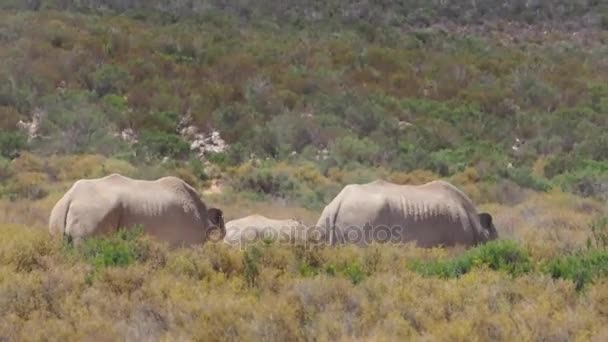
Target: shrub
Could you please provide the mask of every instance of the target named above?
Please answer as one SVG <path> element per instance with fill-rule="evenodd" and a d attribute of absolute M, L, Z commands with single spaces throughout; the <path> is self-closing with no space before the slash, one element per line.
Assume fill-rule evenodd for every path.
<path fill-rule="evenodd" d="M 4 266 L 8 266 L 12 268 L 17 272 L 30 272 L 36 269 L 40 269 L 44 270 L 44 264 L 43 259 L 60 251 L 60 244 L 53 240 L 49 239 L 47 235 L 43 234 L 37 229 L 13 225 L 7 225 L 3 224 L 0 228 L 0 242 L 3 247 L 0 251 L 0 263 Z"/>
<path fill-rule="evenodd" d="M 259 264 L 261 256 L 261 250 L 256 246 L 254 245 L 249 247 L 243 254 L 244 274 L 247 284 L 251 287 L 255 286 L 257 279 L 259 275 Z"/>
<path fill-rule="evenodd" d="M 580 291 L 588 284 L 598 277 L 608 275 L 608 250 L 592 250 L 584 252 L 580 252 L 553 260 L 549 262 L 545 265 L 545 270 L 554 278 L 560 278 L 572 280 L 576 284 L 576 289 Z"/>
<path fill-rule="evenodd" d="M 366 276 L 361 266 L 357 263 L 351 263 L 345 268 L 344 268 L 343 272 L 349 279 L 354 285 L 359 284 L 365 277 Z"/>
<path fill-rule="evenodd" d="M 18 122 L 22 117 L 19 113 L 14 107 L 4 106 L 0 105 L 0 132 L 5 131 L 9 132 L 15 129 Z"/>
<path fill-rule="evenodd" d="M 190 145 L 177 135 L 166 133 L 156 130 L 146 130 L 141 133 L 138 141 L 135 145 L 136 153 L 146 160 L 155 159 L 161 159 L 165 157 L 176 159 L 184 159 L 189 155 L 190 149 Z"/>
<path fill-rule="evenodd" d="M 515 168 L 513 169 L 509 169 L 505 172 L 508 179 L 512 180 L 515 183 L 525 188 L 529 188 L 538 191 L 547 191 L 551 188 L 551 184 L 542 178 L 536 177 L 530 168 Z"/>
<path fill-rule="evenodd" d="M 48 113 L 40 126 L 40 134 L 43 138 L 32 141 L 32 149 L 38 153 L 53 154 L 57 153 L 70 154 L 88 152 L 95 152 L 101 149 L 106 149 L 110 146 L 119 142 L 112 136 L 113 126 L 98 106 L 94 103 L 90 93 L 83 91 L 68 91 L 62 95 L 44 97 L 42 101 Z"/>
<path fill-rule="evenodd" d="M 145 123 L 145 127 L 149 129 L 158 131 L 168 133 L 168 134 L 175 133 L 179 122 L 179 114 L 172 112 L 153 112 L 146 118 Z"/>
<path fill-rule="evenodd" d="M 597 197 L 604 200 L 608 199 L 608 177 L 605 175 L 608 170 L 608 164 L 604 161 L 600 162 L 586 159 L 579 159 L 574 169 L 558 176 L 554 177 L 553 182 L 558 185 L 564 190 L 577 194 L 584 197 Z"/>
<path fill-rule="evenodd" d="M 231 182 L 236 191 L 252 192 L 264 195 L 269 195 L 284 198 L 293 198 L 298 187 L 298 182 L 293 176 L 286 171 L 282 170 L 275 170 L 267 166 L 250 169 L 248 168 L 242 168 Z"/>
<path fill-rule="evenodd" d="M 345 262 L 335 263 L 331 262 L 326 264 L 323 269 L 324 273 L 328 275 L 333 276 L 341 275 L 347 278 L 354 286 L 360 283 L 370 274 L 364 270 L 364 268 L 356 261 L 351 262 Z M 318 274 L 320 271 L 309 266 L 303 270 L 313 273 L 311 274 Z"/>
<path fill-rule="evenodd" d="M 375 161 L 381 150 L 379 146 L 368 138 L 361 139 L 350 136 L 345 137 L 337 140 L 331 148 L 332 154 L 337 161 L 339 165 L 343 166 L 352 162 L 356 162 L 365 165 L 375 165 Z"/>
<path fill-rule="evenodd" d="M 597 218 L 590 223 L 591 236 L 588 238 L 587 245 L 587 249 L 599 249 L 608 250 L 608 216 L 604 216 Z"/>
<path fill-rule="evenodd" d="M 440 178 L 439 176 L 432 172 L 428 170 L 416 170 L 408 173 L 400 172 L 395 172 L 391 173 L 388 179 L 390 181 L 397 184 L 402 184 L 417 185 L 426 183 Z"/>
<path fill-rule="evenodd" d="M 473 267 L 480 266 L 486 266 L 493 270 L 505 272 L 514 276 L 526 273 L 532 269 L 530 258 L 527 252 L 515 242 L 510 240 L 495 240 L 469 250 L 462 255 L 452 260 L 445 260 L 423 261 L 415 260 L 408 266 L 412 269 L 426 276 L 437 276 L 445 278 L 449 278 L 458 277 L 469 272 Z"/>
<path fill-rule="evenodd" d="M 125 92 L 129 80 L 129 75 L 125 69 L 122 66 L 110 64 L 104 64 L 91 75 L 90 76 L 90 81 L 93 89 L 100 98 L 110 93 L 115 93 L 120 94 Z"/>
<path fill-rule="evenodd" d="M 21 150 L 26 148 L 27 141 L 27 137 L 21 133 L 0 131 L 0 156 L 9 159 L 13 159 L 19 156 Z"/>
<path fill-rule="evenodd" d="M 559 154 L 549 158 L 545 167 L 544 171 L 547 178 L 551 179 L 558 175 L 562 174 L 568 171 L 575 169 L 580 162 L 579 158 L 573 154 Z"/>
<path fill-rule="evenodd" d="M 139 239 L 143 234 L 143 227 L 128 228 L 130 229 L 122 228 L 109 235 L 98 237 L 91 237 L 84 240 L 82 244 L 74 248 L 67 245 L 66 247 L 74 252 L 97 270 L 109 267 L 125 267 L 141 259 L 144 250 L 143 245 Z"/>
<path fill-rule="evenodd" d="M 209 260 L 202 258 L 191 250 L 186 250 L 184 251 L 180 251 L 171 255 L 168 260 L 167 267 L 170 271 L 174 272 L 176 277 L 187 276 L 199 280 L 209 277 L 214 271 Z"/>
<path fill-rule="evenodd" d="M 101 107 L 105 114 L 111 122 L 122 128 L 127 126 L 127 120 L 128 104 L 126 98 L 115 94 L 108 94 L 103 97 L 101 104 Z"/>
<path fill-rule="evenodd" d="M 23 199 L 38 200 L 48 196 L 48 191 L 46 188 L 46 184 L 48 181 L 46 174 L 35 172 L 23 172 L 25 173 L 20 173 L 15 176 L 6 188 L 6 191 L 11 199 Z"/>

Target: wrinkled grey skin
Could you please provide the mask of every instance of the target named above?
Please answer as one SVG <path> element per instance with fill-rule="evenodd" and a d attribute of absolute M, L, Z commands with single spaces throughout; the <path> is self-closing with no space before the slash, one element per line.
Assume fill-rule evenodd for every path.
<path fill-rule="evenodd" d="M 207 208 L 196 190 L 181 179 L 174 177 L 164 177 L 154 181 L 132 179 L 118 174 L 112 174 L 103 178 L 78 180 L 72 186 L 54 206 L 49 217 L 49 232 L 53 235 L 63 235 L 65 239 L 77 244 L 87 237 L 110 233 L 122 228 L 127 229 L 142 225 L 145 233 L 161 241 L 166 242 L 172 247 L 200 245 L 211 239 L 221 241 L 225 235 L 225 229 L 222 210 L 215 208 Z M 217 237 L 210 235 L 218 231 Z"/>
<path fill-rule="evenodd" d="M 421 247 L 448 246 L 462 245 L 473 246 L 498 238 L 498 233 L 493 224 L 491 215 L 484 213 L 479 214 L 469 197 L 450 183 L 438 180 L 421 185 L 400 185 L 381 180 L 377 180 L 366 184 L 348 184 L 324 209 L 316 225 L 330 245 L 353 243 L 360 245 L 366 245 L 373 242 L 403 243 L 414 242 Z"/>

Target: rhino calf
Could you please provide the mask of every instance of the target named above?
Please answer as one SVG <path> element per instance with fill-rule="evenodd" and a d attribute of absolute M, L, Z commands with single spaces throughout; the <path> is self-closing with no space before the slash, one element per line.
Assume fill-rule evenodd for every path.
<path fill-rule="evenodd" d="M 227 244 L 235 246 L 241 246 L 252 243 L 268 240 L 291 244 L 304 242 L 307 237 L 306 227 L 299 221 L 292 219 L 274 219 L 258 214 L 254 214 L 226 222 L 226 234 L 224 240 Z"/>

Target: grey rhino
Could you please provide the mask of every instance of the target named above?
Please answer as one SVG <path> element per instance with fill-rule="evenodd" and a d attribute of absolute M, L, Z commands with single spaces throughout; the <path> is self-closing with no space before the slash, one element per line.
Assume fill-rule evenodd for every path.
<path fill-rule="evenodd" d="M 373 242 L 385 242 L 400 243 L 415 242 L 418 247 L 451 246 L 460 245 L 471 246 L 497 239 L 498 235 L 490 214 L 478 212 L 469 197 L 453 185 L 445 181 L 437 180 L 420 185 L 399 185 L 379 179 L 366 184 L 352 184 L 345 186 L 342 190 L 324 209 L 316 225 L 330 245 L 349 243 L 364 245 Z"/>
<path fill-rule="evenodd" d="M 215 208 L 207 208 L 195 189 L 179 178 L 170 176 L 151 181 L 134 179 L 114 173 L 105 177 L 94 179 L 82 179 L 75 182 L 71 187 L 57 202 L 50 213 L 48 231 L 53 235 L 61 235 L 77 244 L 87 237 L 110 233 L 122 228 L 132 228 L 141 224 L 145 233 L 161 241 L 168 243 L 170 247 L 199 245 L 209 240 L 212 232 L 219 232 L 218 240 L 224 239 L 225 233 L 222 210 Z"/>
<path fill-rule="evenodd" d="M 257 214 L 247 216 L 226 222 L 226 233 L 224 240 L 227 244 L 234 245 L 241 245 L 261 241 L 267 239 L 275 241 L 293 243 L 303 242 L 306 238 L 306 228 L 300 221 L 293 219 L 274 219 Z"/>

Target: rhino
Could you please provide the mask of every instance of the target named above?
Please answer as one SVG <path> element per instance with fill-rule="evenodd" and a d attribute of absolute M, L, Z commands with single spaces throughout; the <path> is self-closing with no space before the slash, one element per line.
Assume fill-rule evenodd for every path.
<path fill-rule="evenodd" d="M 436 180 L 420 185 L 399 185 L 380 179 L 369 183 L 346 185 L 341 191 L 323 210 L 316 224 L 316 228 L 322 232 L 325 241 L 331 245 L 350 243 L 365 245 L 373 242 L 382 243 L 405 243 L 414 242 L 418 247 L 453 246 L 457 245 L 472 246 L 499 238 L 490 213 L 479 213 L 468 196 L 454 185 L 442 180 Z"/>
<path fill-rule="evenodd" d="M 61 235 L 74 244 L 80 244 L 84 238 L 116 232 L 119 228 L 130 229 L 141 225 L 144 232 L 155 239 L 168 243 L 170 247 L 192 246 L 202 244 L 211 239 L 223 240 L 226 234 L 222 209 L 207 207 L 194 188 L 181 179 L 173 176 L 163 177 L 156 180 L 138 180 L 114 173 L 101 178 L 77 180 L 55 204 L 50 214 L 48 228 L 51 235 Z"/>
<path fill-rule="evenodd" d="M 306 228 L 300 220 L 292 219 L 275 219 L 257 214 L 254 214 L 226 222 L 226 234 L 224 238 L 225 243 L 235 246 L 267 240 L 277 241 L 281 243 L 298 243 L 306 240 Z"/>

